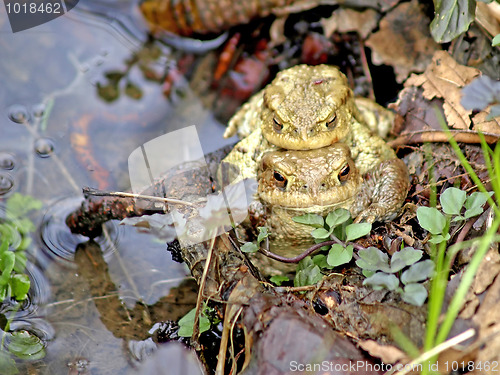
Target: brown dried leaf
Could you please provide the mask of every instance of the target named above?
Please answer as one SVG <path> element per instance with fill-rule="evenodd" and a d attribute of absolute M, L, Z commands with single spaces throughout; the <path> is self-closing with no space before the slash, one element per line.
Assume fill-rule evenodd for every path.
<path fill-rule="evenodd" d="M 477 363 L 483 363 L 496 361 L 500 361 L 500 277 L 497 276 L 489 287 L 480 297 L 481 303 L 473 320 L 479 327 L 479 343 L 487 343 L 487 345 L 482 345 L 475 359 Z M 483 368 L 479 371 L 473 372 L 473 374 L 493 374 L 498 372 L 494 371 L 490 368 Z M 476 278 L 481 274 L 479 271 Z M 498 252 L 495 248 L 494 252 Z"/>
<path fill-rule="evenodd" d="M 475 78 L 481 74 L 479 70 L 474 68 L 458 64 L 446 51 L 437 51 L 432 60 L 432 64 L 428 66 L 424 73 L 419 75 L 413 74 L 405 83 L 405 87 L 416 86 L 421 86 L 423 89 L 423 97 L 429 100 L 434 100 L 435 98 L 444 99 L 443 108 L 448 125 L 452 128 L 467 131 L 471 129 L 475 131 L 482 131 L 485 135 L 500 136 L 500 118 L 497 117 L 488 121 L 486 118 L 489 112 L 489 108 L 472 116 L 472 110 L 466 110 L 460 103 L 462 95 L 462 88 L 469 83 Z"/>
<path fill-rule="evenodd" d="M 375 64 L 386 64 L 394 67 L 396 74 L 396 78 L 398 82 L 403 82 L 412 71 L 420 72 L 424 70 L 431 60 L 433 53 L 440 48 L 438 45 L 431 37 L 429 31 L 429 25 L 430 21 L 422 11 L 420 6 L 417 1 L 412 1 L 408 3 L 403 3 L 396 7 L 381 20 L 380 25 L 380 30 L 370 36 L 366 43 L 373 51 L 372 59 Z"/>
<path fill-rule="evenodd" d="M 350 9 L 340 8 L 333 12 L 331 17 L 321 19 L 321 24 L 323 28 L 325 36 L 328 38 L 336 31 L 341 33 L 355 31 L 364 39 L 370 34 L 372 30 L 376 27 L 378 19 L 378 13 L 372 9 L 368 9 L 362 12 L 360 12 Z"/>
<path fill-rule="evenodd" d="M 385 363 L 392 364 L 407 359 L 406 354 L 402 351 L 394 346 L 388 345 L 382 345 L 373 340 L 366 340 L 358 342 L 358 346 L 369 353 L 371 356 L 379 358 Z"/>
<path fill-rule="evenodd" d="M 458 129 L 469 129 L 470 122 L 470 116 L 473 110 L 466 110 L 460 105 L 461 95 L 461 88 L 472 81 L 476 77 L 480 75 L 479 70 L 458 64 L 446 51 L 437 51 L 434 55 L 432 61 L 423 74 L 419 75 L 414 74 L 405 82 L 405 86 L 422 86 L 424 90 L 423 95 L 426 99 L 430 100 L 436 97 L 444 99 L 443 107 L 448 124 L 452 127 Z"/>

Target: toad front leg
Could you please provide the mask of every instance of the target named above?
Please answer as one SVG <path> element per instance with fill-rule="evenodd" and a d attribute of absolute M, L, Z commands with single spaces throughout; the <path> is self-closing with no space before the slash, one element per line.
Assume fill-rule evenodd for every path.
<path fill-rule="evenodd" d="M 402 160 L 396 158 L 381 162 L 378 166 L 367 172 L 364 179 L 364 183 L 354 201 L 355 202 L 351 209 L 351 216 L 355 218 L 355 222 L 361 222 L 388 221 L 394 219 L 397 215 L 407 195 L 409 188 L 409 176 L 407 168 Z"/>

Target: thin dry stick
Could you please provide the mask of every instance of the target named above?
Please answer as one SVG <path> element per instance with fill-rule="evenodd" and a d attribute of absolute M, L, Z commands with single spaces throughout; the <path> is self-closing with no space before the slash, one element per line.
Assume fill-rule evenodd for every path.
<path fill-rule="evenodd" d="M 193 203 L 176 199 L 151 196 L 138 194 L 122 192 L 112 192 L 104 191 L 88 187 L 83 188 L 83 193 L 87 195 L 100 196 L 112 196 L 126 198 L 137 198 L 146 200 L 151 201 L 155 201 L 167 203 L 178 204 L 190 206 L 196 206 Z"/>
<path fill-rule="evenodd" d="M 211 239 L 210 245 L 205 263 L 205 265 L 201 280 L 200 280 L 198 296 L 197 297 L 196 309 L 193 329 L 193 333 L 192 338 L 193 342 L 197 343 L 198 336 L 199 332 L 199 316 L 201 309 L 202 300 L 208 272 L 213 254 L 213 250 L 215 242 L 216 237 L 214 234 Z"/>

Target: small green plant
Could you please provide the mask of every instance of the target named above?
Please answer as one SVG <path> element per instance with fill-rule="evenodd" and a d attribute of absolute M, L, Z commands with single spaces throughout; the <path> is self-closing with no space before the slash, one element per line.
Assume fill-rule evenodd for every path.
<path fill-rule="evenodd" d="M 349 263 L 352 259 L 354 249 L 352 245 L 346 243 L 367 235 L 371 229 L 371 224 L 367 223 L 353 223 L 348 210 L 340 208 L 329 213 L 325 218 L 316 214 L 307 214 L 292 218 L 295 222 L 304 224 L 315 228 L 311 233 L 316 243 L 322 243 L 334 239 L 339 242 L 329 245 L 324 246 L 320 249 L 328 254 L 318 254 L 311 259 L 308 256 L 299 263 L 296 276 L 294 280 L 294 286 L 300 286 L 311 285 L 316 283 L 322 278 L 321 269 L 332 269 L 338 266 Z"/>
<path fill-rule="evenodd" d="M 249 253 L 253 253 L 258 251 L 260 247 L 260 245 L 263 240 L 268 238 L 269 234 L 267 227 L 258 227 L 259 234 L 258 235 L 257 240 L 257 244 L 256 244 L 252 242 L 247 242 L 241 246 L 241 251 Z"/>
<path fill-rule="evenodd" d="M 199 317 L 199 333 L 202 333 L 210 329 L 212 325 L 218 324 L 220 321 L 217 317 L 214 309 L 205 305 L 202 310 Z M 191 337 L 193 334 L 194 324 L 196 311 L 195 307 L 184 316 L 178 321 L 179 327 L 178 335 L 184 337 Z"/>
<path fill-rule="evenodd" d="M 464 222 L 465 220 L 483 213 L 483 206 L 493 193 L 474 192 L 467 197 L 466 192 L 454 187 L 450 187 L 443 192 L 440 197 L 441 206 L 443 213 L 434 207 L 419 207 L 417 210 L 417 218 L 421 227 L 427 230 L 432 235 L 429 241 L 434 244 L 438 244 L 444 241 L 448 241 L 451 237 L 449 230 L 451 223 L 457 223 Z"/>
<path fill-rule="evenodd" d="M 29 211 L 41 209 L 42 202 L 30 196 L 15 193 L 6 201 L 6 215 L 0 218 L 0 304 L 8 298 L 13 298 L 19 301 L 26 299 L 30 286 L 29 277 L 24 273 L 27 261 L 26 251 L 31 242 L 30 233 L 35 230 L 35 225 L 28 217 Z M 2 328 L 4 332 L 0 346 L 0 367 L 4 375 L 19 374 L 13 357 L 33 360 L 43 358 L 45 354 L 45 347 L 43 342 L 35 335 L 27 331 L 19 331 L 9 332 L 10 320 L 8 320 L 6 326 Z M 18 310 L 21 304 L 18 304 L 11 316 Z"/>
<path fill-rule="evenodd" d="M 427 280 L 433 275 L 434 269 L 434 264 L 430 259 L 419 261 L 424 253 L 411 247 L 406 247 L 401 250 L 394 253 L 389 261 L 388 255 L 377 248 L 371 247 L 358 252 L 359 258 L 355 263 L 363 270 L 363 274 L 367 277 L 362 284 L 370 286 L 376 290 L 383 289 L 383 288 L 400 293 L 405 302 L 418 306 L 422 306 L 427 297 L 427 289 L 420 283 Z"/>
<path fill-rule="evenodd" d="M 7 298 L 12 297 L 19 301 L 26 299 L 30 284 L 29 278 L 24 272 L 26 264 L 26 250 L 31 242 L 30 233 L 35 230 L 34 223 L 26 216 L 30 211 L 42 208 L 42 203 L 33 197 L 15 193 L 7 201 L 6 205 L 7 217 L 0 219 L 0 302 L 2 302 Z"/>
<path fill-rule="evenodd" d="M 348 263 L 352 260 L 354 247 L 350 244 L 345 245 L 343 244 L 362 237 L 368 234 L 371 229 L 371 223 L 353 223 L 348 210 L 340 208 L 329 213 L 324 220 L 320 215 L 312 214 L 308 214 L 292 218 L 296 222 L 309 225 L 315 228 L 311 233 L 317 243 L 329 241 L 335 238 L 340 241 L 332 245 L 325 246 L 321 249 L 328 252 L 326 259 L 326 265 L 323 259 L 324 255 L 315 258 L 315 263 L 323 266 L 326 268 L 333 268 Z"/>

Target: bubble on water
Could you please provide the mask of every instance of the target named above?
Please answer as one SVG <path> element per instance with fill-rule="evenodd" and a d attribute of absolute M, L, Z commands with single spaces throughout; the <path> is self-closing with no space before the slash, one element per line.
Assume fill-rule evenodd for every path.
<path fill-rule="evenodd" d="M 12 170 L 15 166 L 16 162 L 15 158 L 12 154 L 5 152 L 0 152 L 0 168 L 6 170 Z"/>
<path fill-rule="evenodd" d="M 95 58 L 93 63 L 94 63 L 95 66 L 99 66 L 103 64 L 104 63 L 104 59 L 102 57 L 99 57 Z"/>
<path fill-rule="evenodd" d="M 34 116 L 40 118 L 45 114 L 46 107 L 45 104 L 41 103 L 37 104 L 32 107 L 32 111 Z"/>
<path fill-rule="evenodd" d="M 79 68 L 82 73 L 84 73 L 88 72 L 90 68 L 88 64 L 86 63 L 82 63 Z"/>
<path fill-rule="evenodd" d="M 28 122 L 29 118 L 29 114 L 28 111 L 25 106 L 21 105 L 13 105 L 8 108 L 8 115 L 9 119 L 15 122 L 20 124 Z"/>
<path fill-rule="evenodd" d="M 36 140 L 34 145 L 35 151 L 40 157 L 45 158 L 49 157 L 54 151 L 54 142 L 49 138 L 40 138 Z"/>
<path fill-rule="evenodd" d="M 4 173 L 0 173 L 0 196 L 4 195 L 11 191 L 14 185 L 14 181 L 10 175 Z"/>

